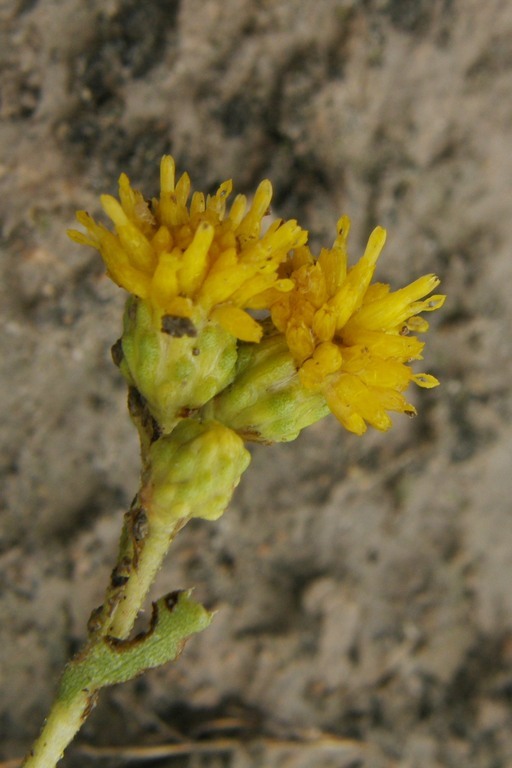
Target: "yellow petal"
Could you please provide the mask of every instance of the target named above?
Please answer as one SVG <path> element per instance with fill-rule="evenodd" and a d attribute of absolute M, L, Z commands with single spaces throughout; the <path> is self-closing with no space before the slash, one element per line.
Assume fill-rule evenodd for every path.
<path fill-rule="evenodd" d="M 152 299 L 157 306 L 163 307 L 173 298 L 179 294 L 178 271 L 180 267 L 180 259 L 181 253 L 179 249 L 175 249 L 170 253 L 166 253 L 160 254 L 158 265 L 153 275 L 151 293 Z"/>
<path fill-rule="evenodd" d="M 163 312 L 176 317 L 191 318 L 195 315 L 194 306 L 189 297 L 175 296 L 167 301 L 162 307 Z"/>
<path fill-rule="evenodd" d="M 259 185 L 255 193 L 251 206 L 238 227 L 237 232 L 242 241 L 254 238 L 258 236 L 260 232 L 262 219 L 268 212 L 272 196 L 272 186 L 269 180 L 263 180 Z"/>
<path fill-rule="evenodd" d="M 190 207 L 190 213 L 191 217 L 204 212 L 206 207 L 206 202 L 204 194 L 201 192 L 195 191 L 192 196 Z"/>
<path fill-rule="evenodd" d="M 404 390 L 408 385 L 411 380 L 411 370 L 404 364 L 395 360 L 374 358 L 364 353 L 355 356 L 351 361 L 348 356 L 350 349 L 345 351 L 343 370 L 355 375 L 368 386 L 388 388 L 400 391 Z"/>
<path fill-rule="evenodd" d="M 187 295 L 193 295 L 201 285 L 207 273 L 209 262 L 209 250 L 214 238 L 215 231 L 213 226 L 206 222 L 202 222 L 198 227 L 189 246 L 183 253 L 180 260 L 181 264 L 178 273 L 180 292 Z"/>
<path fill-rule="evenodd" d="M 160 168 L 160 183 L 161 195 L 168 196 L 174 192 L 175 176 L 175 163 L 173 157 L 169 155 L 166 155 L 162 157 Z"/>
<path fill-rule="evenodd" d="M 391 420 L 386 413 L 384 408 L 377 393 L 373 392 L 371 387 L 368 387 L 359 377 L 348 374 L 343 374 L 339 379 L 335 386 L 338 393 L 353 409 L 363 419 L 374 427 L 382 431 L 387 431 L 391 426 Z"/>
<path fill-rule="evenodd" d="M 136 225 L 131 222 L 117 200 L 111 196 L 107 195 L 102 195 L 100 199 L 104 209 L 115 225 L 118 236 L 121 243 L 129 255 L 133 266 L 149 274 L 153 270 L 156 263 L 156 256 L 148 240 Z"/>
<path fill-rule="evenodd" d="M 386 240 L 386 231 L 380 227 L 376 227 L 370 236 L 363 256 L 356 265 L 349 270 L 346 280 L 336 295 L 329 303 L 334 308 L 337 317 L 336 326 L 338 330 L 342 329 L 353 314 L 361 306 L 365 294 L 373 275 L 376 263 Z"/>
<path fill-rule="evenodd" d="M 238 228 L 244 216 L 247 205 L 247 200 L 244 195 L 238 194 L 235 198 L 231 206 L 229 214 L 229 218 L 231 221 L 234 229 Z"/>
<path fill-rule="evenodd" d="M 251 342 L 259 342 L 263 332 L 261 327 L 257 321 L 240 308 L 225 304 L 216 307 L 210 314 L 210 319 L 218 323 L 227 331 L 237 338 L 244 341 Z"/>
<path fill-rule="evenodd" d="M 347 325 L 355 327 L 362 327 L 372 330 L 384 330 L 394 328 L 402 324 L 410 317 L 422 311 L 432 311 L 442 305 L 442 297 L 432 297 L 422 302 L 418 302 L 418 299 L 430 293 L 440 282 L 436 275 L 426 275 L 403 289 L 390 293 L 384 297 L 365 304 L 354 316 Z"/>
<path fill-rule="evenodd" d="M 160 195 L 158 207 L 160 222 L 171 228 L 177 223 L 177 202 L 175 194 L 175 163 L 172 157 L 167 155 L 162 158 L 160 169 Z"/>
<path fill-rule="evenodd" d="M 407 362 L 414 359 L 421 359 L 421 353 L 424 347 L 424 343 L 412 336 L 407 336 L 363 329 L 354 329 L 350 330 L 346 328 L 342 331 L 343 345 L 365 347 L 371 350 L 372 355 L 385 359 L 395 359 L 403 362 Z"/>
<path fill-rule="evenodd" d="M 359 435 L 365 434 L 367 427 L 365 421 L 341 395 L 335 388 L 329 388 L 326 394 L 326 400 L 330 410 L 340 422 L 344 428 L 353 433 Z"/>
<path fill-rule="evenodd" d="M 248 309 L 258 310 L 269 309 L 282 298 L 283 293 L 288 293 L 293 290 L 293 282 L 285 278 L 276 280 L 272 283 L 272 287 L 268 288 L 262 292 L 247 299 L 245 306 Z"/>
<path fill-rule="evenodd" d="M 176 185 L 175 193 L 178 204 L 184 208 L 185 208 L 190 192 L 191 185 L 191 181 L 188 173 L 183 173 Z"/>
<path fill-rule="evenodd" d="M 334 308 L 325 304 L 315 313 L 312 326 L 315 335 L 320 342 L 330 341 L 334 336 L 336 329 L 336 313 Z"/>
<path fill-rule="evenodd" d="M 81 245 L 85 245 L 97 249 L 99 248 L 98 244 L 95 239 L 92 238 L 77 230 L 72 229 L 68 229 L 67 232 L 68 237 L 73 241 Z"/>
<path fill-rule="evenodd" d="M 222 220 L 225 214 L 226 204 L 227 199 L 231 193 L 233 185 L 232 180 L 227 180 L 220 185 L 214 196 L 208 196 L 207 201 L 207 209 L 215 213 L 218 219 Z"/>
<path fill-rule="evenodd" d="M 429 327 L 429 323 L 423 318 L 418 316 L 414 316 L 405 321 L 405 327 L 409 332 L 418 333 L 424 333 L 428 331 Z"/>
<path fill-rule="evenodd" d="M 307 389 L 319 389 L 325 382 L 326 378 L 340 369 L 343 359 L 339 347 L 331 343 L 327 342 L 316 348 L 312 357 L 304 362 L 299 371 L 299 375 L 302 383 Z"/>
<path fill-rule="evenodd" d="M 311 330 L 306 324 L 299 322 L 295 322 L 292 324 L 288 324 L 285 335 L 287 343 L 294 359 L 299 366 L 306 359 L 311 356 L 315 348 L 315 341 Z"/>
<path fill-rule="evenodd" d="M 221 269 L 215 268 L 210 269 L 198 294 L 198 298 L 200 302 L 208 311 L 216 305 L 228 301 L 235 292 L 252 274 L 253 270 L 248 266 L 241 264 L 237 264 Z"/>

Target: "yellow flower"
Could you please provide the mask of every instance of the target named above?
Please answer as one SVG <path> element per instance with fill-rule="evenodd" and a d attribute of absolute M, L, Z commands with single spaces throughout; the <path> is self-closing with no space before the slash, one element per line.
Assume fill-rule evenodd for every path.
<path fill-rule="evenodd" d="M 167 317 L 167 326 L 175 318 L 185 318 L 202 325 L 207 319 L 216 322 L 235 337 L 247 341 L 259 341 L 263 332 L 260 325 L 245 309 L 266 309 L 277 292 L 291 290 L 291 280 L 278 277 L 278 269 L 290 250 L 305 244 L 308 235 L 293 221 L 276 220 L 262 235 L 262 219 L 268 212 L 272 194 L 271 183 L 266 179 L 259 184 L 249 209 L 244 195 L 236 195 L 228 213 L 225 204 L 232 189 L 232 181 L 225 181 L 211 197 L 195 191 L 188 205 L 190 178 L 185 172 L 175 184 L 175 165 L 172 157 L 164 156 L 161 162 L 160 177 L 161 186 L 160 197 L 148 203 L 140 192 L 133 190 L 126 174 L 119 178 L 119 201 L 108 195 L 101 196 L 102 207 L 115 225 L 115 233 L 95 221 L 84 211 L 77 213 L 77 220 L 87 229 L 87 234 L 72 230 L 68 233 L 74 241 L 99 249 L 112 280 L 129 292 L 149 303 L 159 324 Z"/>
<path fill-rule="evenodd" d="M 70 231 L 71 239 L 99 250 L 111 279 L 135 297 L 127 305 L 118 359 L 124 376 L 146 401 L 150 412 L 167 434 L 186 413 L 203 408 L 215 398 L 209 409 L 244 434 L 267 440 L 289 439 L 330 409 L 347 429 L 361 435 L 369 424 L 383 431 L 392 426 L 388 412 L 416 413 L 403 394 L 411 382 L 426 388 L 439 384 L 431 374 L 413 373 L 408 363 L 422 358 L 423 343 L 414 334 L 428 330 L 428 324 L 418 315 L 442 307 L 445 296 L 430 295 L 440 282 L 435 275 L 427 275 L 392 293 L 387 285 L 371 282 L 386 235 L 382 228 L 376 227 L 358 264 L 348 267 L 346 245 L 350 223 L 346 216 L 338 221 L 338 234 L 332 247 L 314 258 L 306 245 L 308 234 L 294 220 L 273 222 L 264 232 L 262 225 L 273 194 L 269 180 L 261 181 L 250 207 L 242 194 L 226 209 L 233 182 L 225 181 L 214 195 L 190 194 L 190 179 L 185 173 L 175 182 L 175 163 L 170 156 L 163 157 L 160 170 L 160 197 L 149 202 L 132 187 L 125 173 L 119 179 L 119 200 L 103 194 L 101 204 L 115 226 L 112 232 L 83 211 L 76 216 L 87 232 Z M 250 310 L 269 310 L 276 331 L 269 331 L 270 321 L 257 322 Z"/>
<path fill-rule="evenodd" d="M 422 387 L 430 388 L 440 383 L 431 375 L 411 372 L 408 362 L 422 358 L 424 343 L 410 333 L 427 331 L 428 323 L 417 315 L 422 312 L 433 311 L 443 305 L 446 296 L 436 295 L 426 298 L 440 282 L 436 275 L 427 275 L 392 293 L 388 285 L 371 282 L 377 261 L 386 239 L 386 231 L 378 226 L 370 236 L 364 255 L 355 266 L 348 268 L 346 244 L 350 223 L 345 215 L 338 221 L 338 235 L 331 249 L 323 249 L 316 260 L 307 246 L 298 247 L 289 258 L 285 274 L 293 280 L 293 290 L 281 296 L 271 307 L 272 320 L 277 329 L 284 334 L 298 370 L 302 385 L 310 392 L 322 392 L 329 407 L 345 428 L 357 434 L 365 432 L 368 424 L 385 431 L 392 425 L 387 411 L 402 412 L 411 415 L 417 412 L 402 394 L 411 381 Z"/>

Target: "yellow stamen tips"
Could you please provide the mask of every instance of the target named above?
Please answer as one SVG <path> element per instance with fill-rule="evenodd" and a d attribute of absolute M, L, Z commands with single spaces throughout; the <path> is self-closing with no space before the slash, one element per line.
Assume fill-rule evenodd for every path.
<path fill-rule="evenodd" d="M 428 374 L 414 374 L 411 378 L 420 387 L 429 389 L 438 386 L 440 382 L 437 378 L 432 375 Z"/>
<path fill-rule="evenodd" d="M 238 195 L 228 210 L 227 203 L 233 187 L 231 180 L 223 182 L 214 195 L 206 196 L 200 192 L 194 192 L 190 201 L 190 177 L 185 173 L 177 181 L 175 163 L 172 157 L 166 156 L 160 161 L 160 196 L 149 204 L 140 192 L 133 189 L 127 176 L 122 174 L 119 181 L 119 201 L 108 195 L 101 196 L 102 207 L 115 226 L 113 233 L 82 211 L 76 217 L 87 232 L 70 231 L 70 237 L 77 242 L 96 248 L 101 254 L 110 277 L 129 292 L 150 302 L 157 327 L 163 314 L 171 314 L 216 322 L 235 337 L 258 342 L 262 334 L 260 325 L 244 311 L 248 308 L 269 309 L 273 302 L 294 285 L 278 271 L 292 249 L 305 243 L 308 235 L 294 221 L 276 222 L 262 235 L 262 222 L 269 209 L 272 193 L 271 183 L 266 180 L 260 183 L 249 209 L 244 195 Z"/>
<path fill-rule="evenodd" d="M 346 216 L 338 221 L 338 234 L 331 249 L 323 249 L 316 261 L 306 247 L 297 249 L 289 258 L 287 274 L 294 284 L 294 289 L 276 298 L 271 310 L 271 317 L 278 331 L 284 334 L 298 370 L 301 383 L 307 390 L 323 393 L 329 407 L 346 429 L 357 434 L 364 434 L 368 424 L 384 432 L 391 427 L 390 411 L 414 415 L 416 411 L 402 394 L 411 382 L 425 388 L 436 387 L 438 380 L 429 374 L 413 374 L 408 364 L 413 360 L 421 359 L 424 343 L 411 334 L 425 332 L 429 324 L 417 314 L 438 309 L 443 305 L 445 297 L 441 295 L 427 296 L 440 284 L 436 275 L 427 275 L 392 293 L 387 285 L 371 282 L 376 264 L 385 242 L 387 232 L 379 226 L 372 232 L 362 258 L 351 268 L 347 267 L 346 242 L 350 224 Z"/>

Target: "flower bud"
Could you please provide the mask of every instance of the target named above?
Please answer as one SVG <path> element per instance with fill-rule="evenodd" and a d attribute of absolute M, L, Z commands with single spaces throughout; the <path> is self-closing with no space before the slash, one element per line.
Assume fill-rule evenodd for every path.
<path fill-rule="evenodd" d="M 152 444 L 149 453 L 150 474 L 144 493 L 150 497 L 141 496 L 142 505 L 151 510 L 151 525 L 171 528 L 173 523 L 195 517 L 214 520 L 221 516 L 231 498 L 233 492 L 250 461 L 250 455 L 240 437 L 231 430 L 215 421 L 201 422 L 187 418 L 179 424 L 171 435 L 164 436 Z"/>
<path fill-rule="evenodd" d="M 295 363 L 284 338 L 281 334 L 265 337 L 258 345 L 240 344 L 236 375 L 233 382 L 211 402 L 205 406 L 204 413 L 234 430 L 246 440 L 267 443 L 292 441 L 297 437 L 301 430 L 321 419 L 330 412 L 324 396 L 320 393 L 307 390 L 301 383 Z"/>
<path fill-rule="evenodd" d="M 236 338 L 218 324 L 202 318 L 197 314 L 190 318 L 162 316 L 159 328 L 155 322 L 155 316 L 149 303 L 131 296 L 127 302 L 124 318 L 124 327 L 121 342 L 121 352 L 117 349 L 120 370 L 130 385 L 135 387 L 145 400 L 151 414 L 164 434 L 169 434 L 180 419 L 201 407 L 232 381 L 236 360 Z"/>

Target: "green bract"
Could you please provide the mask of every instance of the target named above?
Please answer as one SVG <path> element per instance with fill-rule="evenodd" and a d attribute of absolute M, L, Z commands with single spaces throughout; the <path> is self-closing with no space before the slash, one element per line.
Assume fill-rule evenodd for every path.
<path fill-rule="evenodd" d="M 259 344 L 240 344 L 236 372 L 233 382 L 210 403 L 205 407 L 204 412 L 234 430 L 245 439 L 266 443 L 291 441 L 297 437 L 301 430 L 326 416 L 330 410 L 321 394 L 304 389 L 298 377 L 296 367 L 285 341 L 281 335 L 266 336 Z"/>
<path fill-rule="evenodd" d="M 233 377 L 236 363 L 236 339 L 219 325 L 210 321 L 164 316 L 156 326 L 154 314 L 148 302 L 130 296 L 126 304 L 121 341 L 121 351 L 117 346 L 118 361 L 120 369 L 128 383 L 136 388 L 145 400 L 150 412 L 164 433 L 169 433 L 183 416 L 201 407 L 230 383 Z"/>
<path fill-rule="evenodd" d="M 162 525 L 193 517 L 215 520 L 223 513 L 240 478 L 250 462 L 250 455 L 244 446 L 243 440 L 232 430 L 215 421 L 201 422 L 191 419 L 181 421 L 170 436 L 165 436 L 153 443 L 149 451 L 149 460 L 151 467 L 151 485 L 149 489 L 152 525 Z"/>

